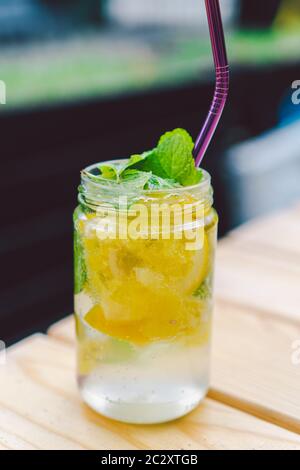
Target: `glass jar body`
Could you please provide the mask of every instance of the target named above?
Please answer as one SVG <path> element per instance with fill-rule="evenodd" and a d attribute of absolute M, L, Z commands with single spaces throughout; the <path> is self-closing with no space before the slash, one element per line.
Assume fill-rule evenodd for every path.
<path fill-rule="evenodd" d="M 153 203 L 167 201 L 176 203 L 177 209 L 186 202 L 192 215 L 188 222 L 171 223 L 170 233 L 161 229 L 161 216 L 154 221 L 144 214 L 137 225 L 136 212 L 125 214 L 127 232 L 119 230 L 121 222 L 113 217 L 119 210 L 105 212 L 105 227 L 103 212 L 80 203 L 74 214 L 75 290 L 75 309 L 77 333 L 77 358 L 79 387 L 84 401 L 96 411 L 108 417 L 121 421 L 133 423 L 159 423 L 178 418 L 195 408 L 207 393 L 209 382 L 210 353 L 214 264 L 218 217 L 211 204 L 187 188 L 179 194 L 170 190 L 169 194 L 148 193 L 141 198 L 148 210 Z M 150 229 L 159 224 L 160 230 L 141 231 L 141 220 L 146 220 Z M 200 201 L 202 209 L 196 215 L 194 204 Z M 138 229 L 138 236 L 128 229 L 131 223 Z"/>

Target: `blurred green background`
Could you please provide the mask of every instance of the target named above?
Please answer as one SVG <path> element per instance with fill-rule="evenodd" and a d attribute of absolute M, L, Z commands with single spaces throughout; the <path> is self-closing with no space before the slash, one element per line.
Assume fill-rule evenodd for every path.
<path fill-rule="evenodd" d="M 9 98 L 3 111 L 16 107 L 56 103 L 62 100 L 71 100 L 146 89 L 199 80 L 212 71 L 211 48 L 205 20 L 204 2 L 195 0 L 184 2 L 153 1 L 153 10 L 144 2 L 129 0 L 63 1 L 59 2 L 48 0 L 2 0 L 0 8 L 0 61 L 1 79 L 6 82 Z M 298 60 L 300 44 L 299 27 L 299 1 L 287 0 L 279 6 L 268 28 L 245 26 L 239 17 L 241 7 L 238 1 L 226 0 L 226 24 L 228 48 L 231 65 L 248 65 L 259 66 Z M 1 29 L 1 16 L 7 27 Z M 181 14 L 188 8 L 189 14 Z M 15 10 L 19 4 L 19 15 Z"/>
<path fill-rule="evenodd" d="M 205 119 L 213 95 L 215 78 L 205 9 L 203 0 L 0 0 L 0 82 L 6 86 L 6 104 L 0 104 L 1 162 L 1 202 L 0 262 L 3 274 L 0 287 L 0 314 L 1 340 L 11 343 L 35 331 L 45 330 L 49 324 L 72 311 L 72 213 L 76 204 L 80 170 L 91 163 L 130 155 L 153 147 L 162 133 L 176 127 L 185 127 L 195 139 Z M 300 200 L 300 108 L 292 100 L 292 83 L 300 79 L 300 0 L 220 0 L 224 23 L 231 71 L 230 96 L 218 130 L 202 164 L 212 175 L 215 192 L 215 204 L 220 216 L 220 236 L 246 221 L 279 209 Z"/>
<path fill-rule="evenodd" d="M 208 38 L 190 37 L 176 35 L 164 38 L 159 44 L 143 41 L 136 37 L 138 45 L 134 44 L 135 38 L 124 33 L 124 37 L 115 36 L 108 39 L 105 34 L 94 33 L 78 37 L 68 38 L 63 41 L 53 39 L 47 43 L 23 46 L 20 50 L 3 51 L 0 59 L 1 79 L 8 84 L 9 101 L 6 110 L 16 106 L 54 103 L 60 100 L 69 100 L 146 89 L 197 80 L 211 72 L 211 46 Z M 295 60 L 299 57 L 300 41 L 299 31 L 283 32 L 275 29 L 271 31 L 234 31 L 229 34 L 227 40 L 230 60 L 232 65 L 252 64 L 256 66 Z"/>

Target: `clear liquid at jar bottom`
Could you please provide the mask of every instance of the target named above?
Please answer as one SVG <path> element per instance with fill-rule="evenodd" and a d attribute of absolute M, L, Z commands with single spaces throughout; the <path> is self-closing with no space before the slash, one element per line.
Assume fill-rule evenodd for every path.
<path fill-rule="evenodd" d="M 207 393 L 209 381 L 209 345 L 195 346 L 189 346 L 174 342 L 159 342 L 141 347 L 130 346 L 130 343 L 116 341 L 115 339 L 96 333 L 98 340 L 102 342 L 104 346 L 100 358 L 92 352 L 85 353 L 85 361 L 93 362 L 93 366 L 84 371 L 80 371 L 78 378 L 79 388 L 84 401 L 94 410 L 105 416 L 116 420 L 130 423 L 149 424 L 165 422 L 181 417 L 191 411 L 200 403 Z M 105 357 L 104 351 L 110 351 Z M 89 334 L 96 335 L 91 330 Z"/>

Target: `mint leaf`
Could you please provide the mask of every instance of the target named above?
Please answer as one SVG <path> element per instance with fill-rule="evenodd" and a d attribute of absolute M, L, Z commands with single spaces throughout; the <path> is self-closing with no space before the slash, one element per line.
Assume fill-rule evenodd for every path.
<path fill-rule="evenodd" d="M 149 190 L 154 190 L 173 188 L 180 185 L 173 180 L 161 178 L 161 177 L 152 174 L 144 189 Z"/>
<path fill-rule="evenodd" d="M 98 168 L 100 172 L 100 176 L 105 179 L 113 180 L 119 182 L 121 173 L 125 169 L 126 165 L 126 164 L 122 163 L 118 163 L 110 162 L 109 163 L 99 164 Z"/>
<path fill-rule="evenodd" d="M 80 236 L 76 228 L 74 231 L 74 290 L 75 294 L 79 294 L 82 290 L 86 282 L 87 276 L 85 263 L 84 256 L 83 247 L 81 241 Z"/>
<path fill-rule="evenodd" d="M 152 175 L 151 174 L 151 173 L 139 171 L 140 170 L 131 169 L 127 169 L 122 172 L 120 182 L 124 185 L 133 189 L 143 189 L 147 184 Z"/>
<path fill-rule="evenodd" d="M 136 187 L 140 187 L 147 190 L 154 189 L 165 189 L 175 187 L 179 185 L 173 180 L 165 179 L 155 175 L 150 172 L 146 172 L 135 169 L 130 168 L 125 169 L 121 175 L 121 183 L 134 185 Z"/>
<path fill-rule="evenodd" d="M 195 184 L 200 181 L 202 175 L 195 166 L 193 155 L 194 144 L 192 139 L 188 132 L 183 129 L 176 129 L 172 131 L 165 133 L 160 139 L 155 153 L 160 165 L 167 177 L 178 182 L 184 186 L 192 184 Z"/>
<path fill-rule="evenodd" d="M 194 145 L 193 140 L 189 133 L 184 129 L 180 128 L 177 128 L 172 131 L 169 131 L 162 135 L 159 140 L 158 146 L 169 140 L 170 138 L 173 139 L 179 137 L 181 137 L 189 148 L 190 152 L 194 151 L 193 150 Z"/>
<path fill-rule="evenodd" d="M 108 163 L 102 164 L 98 167 L 100 174 L 95 175 L 91 173 L 86 173 L 89 178 L 93 181 L 102 185 L 104 189 L 111 190 L 119 188 L 122 191 L 122 186 L 126 186 L 129 190 L 142 190 L 147 183 L 150 178 L 152 174 L 151 172 L 145 172 L 135 169 L 127 168 L 127 163 L 117 164 L 108 162 Z"/>
<path fill-rule="evenodd" d="M 140 170 L 139 164 L 142 165 L 152 154 L 155 150 L 156 149 L 149 151 L 146 151 L 141 154 L 135 154 L 131 156 L 126 167 L 127 168 L 133 167 L 135 168 L 139 167 Z"/>
<path fill-rule="evenodd" d="M 156 153 L 157 148 L 146 152 L 140 155 L 134 155 L 130 158 L 129 162 L 129 166 L 138 170 L 148 172 L 152 172 L 153 174 L 162 178 L 168 178 L 168 174 L 164 170 L 161 165 Z"/>
<path fill-rule="evenodd" d="M 203 176 L 202 170 L 198 168 L 195 168 L 193 163 L 193 165 L 190 169 L 190 171 L 188 175 L 187 175 L 185 179 L 184 186 L 192 186 L 198 184 L 201 180 Z"/>
<path fill-rule="evenodd" d="M 194 293 L 193 295 L 196 297 L 200 298 L 202 300 L 206 300 L 211 298 L 212 296 L 212 281 L 211 276 L 208 276 L 202 283 Z"/>
<path fill-rule="evenodd" d="M 113 179 L 111 180 L 117 179 L 117 172 L 115 168 L 111 165 L 102 165 L 99 169 L 101 172 L 101 176 L 104 178 L 109 179 Z"/>

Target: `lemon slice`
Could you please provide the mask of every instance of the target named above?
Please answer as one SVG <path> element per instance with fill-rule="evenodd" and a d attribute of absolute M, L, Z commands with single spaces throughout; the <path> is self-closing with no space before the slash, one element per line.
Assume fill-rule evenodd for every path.
<path fill-rule="evenodd" d="M 171 289 L 179 294 L 187 295 L 192 295 L 202 283 L 208 274 L 210 267 L 210 245 L 206 234 L 204 234 L 202 248 L 197 250 L 191 251 L 186 250 L 184 240 L 177 241 L 175 240 L 161 240 L 146 244 L 136 243 L 136 254 L 140 262 L 137 266 L 131 268 L 135 274 L 137 282 L 146 287 L 152 289 L 154 293 L 162 289 Z"/>
<path fill-rule="evenodd" d="M 180 294 L 168 288 L 160 288 L 155 291 L 149 287 L 145 287 L 132 278 L 125 283 L 114 284 L 114 288 L 103 293 L 100 302 L 93 306 L 85 316 L 84 320 L 89 326 L 98 331 L 113 337 L 142 345 L 150 342 L 178 337 L 192 334 L 199 330 L 205 306 L 202 301 L 194 297 Z"/>
<path fill-rule="evenodd" d="M 181 273 L 181 278 L 176 287 L 178 289 L 187 294 L 193 294 L 202 283 L 208 274 L 209 270 L 209 245 L 208 240 L 206 235 L 204 235 L 203 244 L 202 249 L 190 252 L 190 258 L 189 267 Z"/>
<path fill-rule="evenodd" d="M 194 338 L 193 342 L 200 342 L 204 344 L 209 338 L 209 323 L 206 321 L 203 322 L 205 307 L 199 299 L 193 298 L 183 301 L 175 297 L 171 300 L 169 296 L 156 298 L 152 296 L 152 301 L 150 301 L 150 296 L 145 292 L 146 299 L 144 305 L 147 305 L 141 319 L 137 320 L 137 312 L 133 312 L 135 307 L 133 304 L 132 320 L 118 319 L 104 310 L 100 304 L 93 306 L 83 319 L 90 327 L 97 331 L 119 340 L 128 341 L 139 346 L 143 346 L 153 342 L 165 340 L 181 339 Z M 121 314 L 123 306 L 121 304 L 119 312 Z"/>
<path fill-rule="evenodd" d="M 192 295 L 202 283 L 209 272 L 210 266 L 210 244 L 206 234 L 204 234 L 202 248 L 194 251 L 188 251 L 185 246 L 185 240 L 130 240 L 126 241 L 118 240 L 99 241 L 96 237 L 83 240 L 85 251 L 85 261 L 87 270 L 88 284 L 87 288 L 95 299 L 100 300 L 107 290 L 112 291 L 118 279 L 124 286 L 128 285 L 127 293 L 134 286 L 133 292 L 138 292 L 142 286 L 153 290 L 153 294 L 162 289 L 175 291 L 179 294 Z"/>

